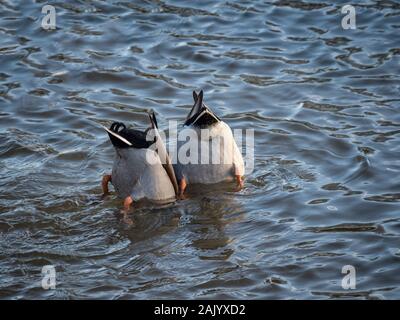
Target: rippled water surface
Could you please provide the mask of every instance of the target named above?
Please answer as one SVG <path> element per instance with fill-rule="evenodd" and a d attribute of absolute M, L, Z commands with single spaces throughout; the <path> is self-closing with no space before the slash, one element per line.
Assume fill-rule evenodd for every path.
<path fill-rule="evenodd" d="M 250 1 L 52 1 L 57 13 L 57 30 L 47 31 L 41 28 L 43 1 L 16 1 L 0 0 L 0 298 L 7 299 L 147 299 L 152 298 L 335 299 L 339 298 L 400 299 L 400 179 L 400 128 L 399 65 L 400 1 L 355 1 L 357 30 L 342 30 L 341 2 L 304 0 Z M 246 178 L 245 188 L 237 193 L 217 187 L 189 191 L 188 199 L 163 207 L 144 205 L 132 211 L 133 226 L 127 226 L 120 217 L 121 201 L 114 196 L 101 200 L 100 177 L 111 170 L 114 150 L 99 125 L 121 120 L 140 130 L 148 126 L 147 110 L 155 110 L 161 129 L 167 128 L 169 120 L 183 120 L 192 104 L 191 91 L 204 88 L 206 102 L 233 128 L 255 128 L 255 168 Z M 41 287 L 41 270 L 43 265 L 54 265 L 57 272 L 57 289 L 45 291 Z M 356 269 L 356 290 L 345 291 L 341 286 L 343 265 L 353 265 Z"/>

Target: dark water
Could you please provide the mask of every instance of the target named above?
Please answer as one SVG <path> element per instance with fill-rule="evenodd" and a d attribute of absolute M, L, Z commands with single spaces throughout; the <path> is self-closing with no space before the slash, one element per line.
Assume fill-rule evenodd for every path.
<path fill-rule="evenodd" d="M 400 295 L 400 182 L 400 130 L 399 64 L 400 1 L 353 1 L 357 12 L 357 30 L 342 30 L 341 6 L 349 2 L 279 1 L 52 1 L 57 10 L 56 31 L 46 31 L 41 28 L 43 2 L 1 0 L 0 8 L 0 299 L 80 299 L 84 298 L 129 299 L 167 298 L 332 299 L 340 298 L 398 299 Z M 155 109 L 161 127 L 165 128 L 169 120 L 183 120 L 192 104 L 191 90 L 204 88 L 206 102 L 234 128 L 255 128 L 255 170 L 247 176 L 245 189 L 238 193 L 214 188 L 192 192 L 189 199 L 164 207 L 139 207 L 132 214 L 135 225 L 129 228 L 120 218 L 121 201 L 113 196 L 102 202 L 100 180 L 112 167 L 113 149 L 99 125 L 119 120 L 141 129 L 148 125 L 146 110 Z M 41 287 L 43 265 L 54 265 L 57 272 L 57 289 L 45 291 Z M 353 265 L 356 269 L 356 290 L 342 290 L 343 265 Z"/>

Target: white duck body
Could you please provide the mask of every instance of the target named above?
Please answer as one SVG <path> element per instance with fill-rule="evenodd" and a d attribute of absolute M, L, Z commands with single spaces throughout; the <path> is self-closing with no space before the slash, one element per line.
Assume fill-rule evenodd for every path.
<path fill-rule="evenodd" d="M 145 198 L 149 200 L 160 202 L 169 202 L 175 200 L 178 191 L 178 187 L 171 161 L 157 127 L 157 122 L 154 113 L 149 114 L 151 125 L 145 132 L 126 128 L 123 123 L 115 122 L 111 125 L 110 129 L 104 128 L 108 133 L 116 153 L 111 176 L 111 181 L 119 197 L 124 198 L 131 197 L 131 200 L 136 201 Z"/>
<path fill-rule="evenodd" d="M 112 183 L 119 197 L 124 198 L 130 195 L 136 201 L 142 199 L 146 199 L 158 202 L 167 202 L 175 200 L 175 192 L 174 187 L 156 152 L 147 148 L 140 149 L 132 148 L 115 148 L 116 154 L 112 171 Z"/>
<path fill-rule="evenodd" d="M 231 128 L 221 120 L 207 127 L 199 127 L 191 125 L 187 127 L 197 133 L 197 139 L 186 141 L 178 141 L 178 160 L 175 166 L 175 173 L 178 180 L 185 178 L 188 184 L 211 184 L 226 181 L 233 181 L 236 175 L 244 176 L 244 162 L 240 151 L 233 136 Z M 184 153 L 189 149 L 190 151 L 190 159 L 194 159 L 194 163 L 188 163 L 180 161 L 180 153 Z M 206 130 L 207 134 L 201 133 L 202 130 Z M 202 159 L 206 160 L 202 164 Z"/>

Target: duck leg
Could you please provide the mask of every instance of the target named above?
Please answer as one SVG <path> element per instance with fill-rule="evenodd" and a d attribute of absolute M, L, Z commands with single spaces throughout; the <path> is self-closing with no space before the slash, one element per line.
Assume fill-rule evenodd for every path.
<path fill-rule="evenodd" d="M 111 182 L 111 177 L 112 179 L 111 175 L 104 175 L 102 179 L 102 186 L 103 196 L 105 196 L 109 194 L 108 183 Z"/>
<path fill-rule="evenodd" d="M 128 216 L 129 211 L 133 202 L 133 200 L 131 196 L 127 196 L 124 200 L 123 206 L 124 204 L 124 209 L 122 210 L 123 216 L 123 220 L 126 224 L 131 225 L 133 224 L 133 221 Z"/>
<path fill-rule="evenodd" d="M 236 191 L 241 191 L 239 190 L 243 189 L 244 185 L 244 181 L 242 176 L 240 175 L 235 175 L 236 181 Z"/>
<path fill-rule="evenodd" d="M 236 183 L 236 191 L 240 191 L 244 186 L 243 169 L 241 171 L 241 166 L 234 164 L 234 172 Z"/>
<path fill-rule="evenodd" d="M 179 199 L 185 199 L 184 192 L 187 186 L 186 179 L 183 177 L 179 182 Z"/>
<path fill-rule="evenodd" d="M 124 210 L 127 211 L 129 210 L 131 205 L 133 202 L 133 200 L 131 196 L 127 196 L 124 200 Z"/>

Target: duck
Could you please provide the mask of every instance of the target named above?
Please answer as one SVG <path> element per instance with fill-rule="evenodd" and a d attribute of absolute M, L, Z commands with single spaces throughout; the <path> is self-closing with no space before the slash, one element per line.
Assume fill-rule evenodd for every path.
<path fill-rule="evenodd" d="M 244 185 L 244 178 L 245 170 L 243 158 L 235 140 L 231 129 L 229 125 L 218 117 L 203 101 L 203 89 L 198 93 L 193 90 L 193 97 L 194 103 L 183 124 L 183 129 L 189 129 L 191 133 L 189 141 L 178 138 L 177 146 L 178 154 L 176 163 L 174 165 L 175 174 L 177 179 L 179 190 L 178 198 L 185 198 L 184 192 L 189 184 L 213 184 L 226 181 L 236 183 L 236 190 L 241 190 Z M 191 154 L 188 161 L 184 156 L 188 150 Z"/>
<path fill-rule="evenodd" d="M 130 209 L 132 204 L 140 200 L 145 199 L 159 203 L 166 203 L 175 201 L 178 191 L 178 187 L 176 177 L 168 154 L 164 143 L 160 135 L 155 114 L 149 112 L 150 126 L 144 131 L 127 128 L 125 124 L 120 122 L 113 122 L 109 128 L 103 127 L 107 132 L 110 140 L 115 150 L 115 154 L 113 166 L 111 174 L 104 175 L 102 179 L 102 185 L 103 197 L 109 194 L 108 184 L 112 184 L 119 198 L 123 198 L 123 205 L 125 213 Z"/>

